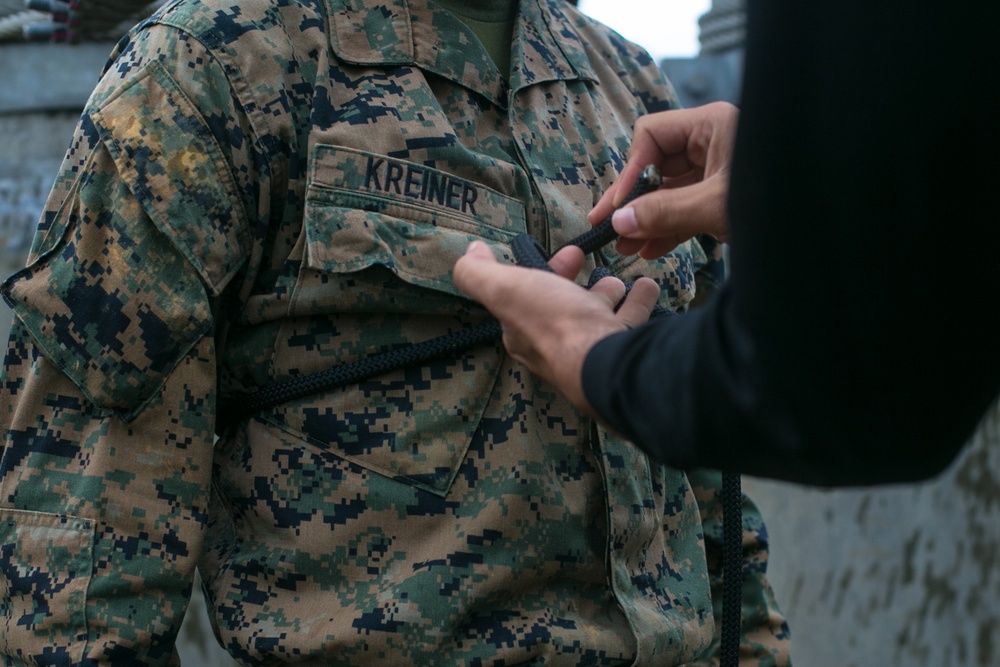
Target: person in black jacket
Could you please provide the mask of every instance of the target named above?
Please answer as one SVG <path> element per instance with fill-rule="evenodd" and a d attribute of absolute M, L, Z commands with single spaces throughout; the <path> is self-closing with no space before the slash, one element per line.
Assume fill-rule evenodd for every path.
<path fill-rule="evenodd" d="M 644 323 L 654 289 L 643 280 L 615 314 L 622 287 L 610 282 L 589 294 L 559 277 L 496 264 L 482 246 L 474 246 L 455 267 L 456 284 L 499 316 L 509 350 L 658 460 L 683 468 L 710 467 L 817 485 L 852 485 L 913 481 L 936 475 L 952 461 L 1000 390 L 1000 341 L 991 323 L 1000 300 L 1000 224 L 995 196 L 1000 185 L 996 74 L 1000 51 L 991 34 L 1000 16 L 995 3 L 874 2 L 812 3 L 749 0 L 745 81 L 738 120 L 714 107 L 651 117 L 638 129 L 628 167 L 592 217 L 606 211 L 652 154 L 671 177 L 680 163 L 691 162 L 684 184 L 641 197 L 615 218 L 623 252 L 656 253 L 695 233 L 729 234 L 732 270 L 726 285 L 706 306 L 681 315 Z M 661 148 L 657 136 L 704 133 L 678 152 Z M 552 259 L 564 277 L 573 276 L 580 259 L 570 249 Z M 727 134 L 716 129 L 738 121 L 730 163 Z M 717 145 L 715 170 L 707 165 L 713 137 Z"/>

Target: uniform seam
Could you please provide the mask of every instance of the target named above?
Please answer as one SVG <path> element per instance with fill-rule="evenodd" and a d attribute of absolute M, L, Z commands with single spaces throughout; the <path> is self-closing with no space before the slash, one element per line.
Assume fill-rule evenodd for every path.
<path fill-rule="evenodd" d="M 213 32 L 194 32 L 182 25 L 165 20 L 163 15 L 155 24 L 173 29 L 202 45 L 207 57 L 211 58 L 220 68 L 229 84 L 229 89 L 239 104 L 239 109 L 247 119 L 253 132 L 252 144 L 256 152 L 267 163 L 269 171 L 272 171 L 271 156 L 265 147 L 265 134 L 260 130 L 267 125 L 262 118 L 261 108 L 250 93 L 251 88 L 241 75 L 236 59 L 219 36 Z M 248 225 L 250 221 L 244 208 L 242 198 L 238 196 L 238 204 L 243 211 Z M 245 232 L 252 241 L 252 234 L 248 228 Z M 234 194 L 239 194 L 239 189 L 234 187 Z M 227 163 L 227 170 L 231 171 Z M 197 105 L 192 105 L 197 109 Z"/>

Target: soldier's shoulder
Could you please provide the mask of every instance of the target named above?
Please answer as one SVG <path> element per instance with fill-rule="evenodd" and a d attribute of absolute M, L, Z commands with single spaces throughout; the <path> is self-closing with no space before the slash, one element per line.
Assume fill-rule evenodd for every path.
<path fill-rule="evenodd" d="M 608 26 L 580 11 L 577 7 L 564 2 L 554 3 L 564 19 L 571 24 L 578 33 L 582 41 L 590 50 L 592 60 L 595 55 L 620 67 L 643 68 L 656 65 L 643 47 L 627 39 Z"/>
<path fill-rule="evenodd" d="M 322 2 L 286 0 L 176 0 L 164 7 L 152 17 L 148 23 L 171 26 L 195 38 L 213 50 L 230 50 L 249 49 L 254 45 L 273 50 L 311 29 L 321 32 L 325 29 Z"/>
<path fill-rule="evenodd" d="M 569 50 L 571 59 L 585 59 L 591 71 L 600 81 L 615 81 L 625 85 L 631 92 L 634 98 L 640 101 L 645 112 L 659 111 L 677 106 L 676 95 L 658 65 L 644 48 L 627 39 L 608 26 L 584 14 L 571 4 L 557 0 L 546 0 L 552 15 L 562 26 L 554 26 L 560 36 L 560 47 L 565 51 Z"/>

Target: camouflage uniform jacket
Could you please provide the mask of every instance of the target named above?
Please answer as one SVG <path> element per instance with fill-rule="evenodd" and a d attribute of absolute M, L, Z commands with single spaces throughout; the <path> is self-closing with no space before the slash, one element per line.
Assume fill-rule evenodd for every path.
<path fill-rule="evenodd" d="M 196 564 L 202 573 L 217 634 L 230 653 L 247 664 L 510 665 L 670 665 L 711 660 L 719 526 L 716 479 L 653 466 L 637 449 L 597 427 L 494 345 L 282 405 L 237 423 L 218 418 L 222 406 L 262 386 L 484 321 L 485 311 L 456 292 L 449 270 L 471 240 L 483 239 L 507 259 L 511 237 L 526 230 L 552 248 L 587 228 L 584 216 L 621 167 L 636 116 L 674 104 L 669 87 L 647 55 L 561 1 L 524 0 L 517 19 L 510 77 L 502 77 L 476 38 L 457 19 L 424 0 L 180 0 L 123 39 L 89 102 L 42 217 L 27 268 L 6 281 L 3 293 L 18 315 L 5 362 L 0 409 L 5 437 L 0 475 L 0 651 L 16 664 L 170 664 Z M 746 520 L 745 643 L 748 664 L 785 664 L 788 639 L 764 579 L 765 534 L 749 505 Z M 590 259 L 625 277 L 650 274 L 662 284 L 670 306 L 680 309 L 694 297 L 696 270 L 708 261 L 701 247 L 691 243 L 656 263 L 604 253 Z"/>

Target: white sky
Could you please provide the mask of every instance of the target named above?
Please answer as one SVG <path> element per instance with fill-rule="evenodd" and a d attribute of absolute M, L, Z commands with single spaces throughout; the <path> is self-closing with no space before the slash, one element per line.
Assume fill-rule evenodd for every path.
<path fill-rule="evenodd" d="M 699 49 L 698 37 L 699 31 L 697 19 L 711 8 L 711 0 L 579 0 L 578 6 L 581 11 L 609 26 L 626 38 L 645 47 L 656 61 L 666 57 L 695 57 Z"/>

